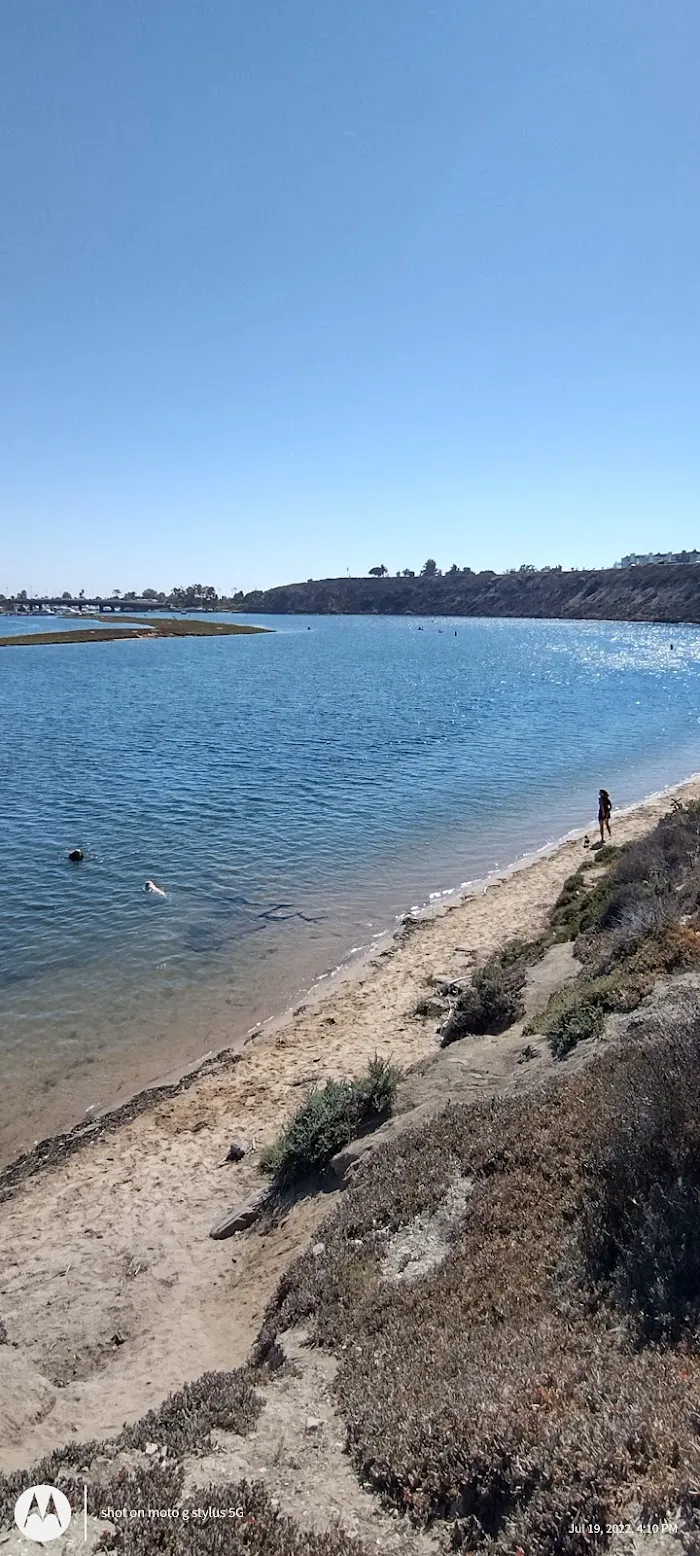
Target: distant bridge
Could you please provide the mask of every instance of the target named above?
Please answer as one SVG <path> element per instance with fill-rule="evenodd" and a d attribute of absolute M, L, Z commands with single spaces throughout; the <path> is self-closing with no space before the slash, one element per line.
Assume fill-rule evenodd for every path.
<path fill-rule="evenodd" d="M 48 608 L 67 611 L 110 613 L 120 612 L 137 613 L 156 611 L 180 610 L 180 607 L 152 599 L 78 598 L 44 597 L 34 596 L 30 599 L 5 602 L 11 603 L 16 612 L 29 614 L 39 612 Z M 187 612 L 206 608 L 196 605 L 183 607 Z"/>

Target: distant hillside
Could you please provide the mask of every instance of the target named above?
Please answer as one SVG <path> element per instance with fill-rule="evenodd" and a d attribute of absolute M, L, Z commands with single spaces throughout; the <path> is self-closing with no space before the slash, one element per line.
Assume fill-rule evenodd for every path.
<path fill-rule="evenodd" d="M 340 578 L 285 585 L 236 597 L 235 609 L 278 614 L 374 614 L 595 619 L 700 623 L 700 566 L 658 564 L 631 568 L 565 572 L 552 569 L 501 574 L 458 571 L 431 577 Z"/>

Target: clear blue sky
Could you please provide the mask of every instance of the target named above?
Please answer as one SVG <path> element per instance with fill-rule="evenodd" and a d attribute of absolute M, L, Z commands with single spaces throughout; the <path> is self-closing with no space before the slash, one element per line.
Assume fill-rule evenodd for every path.
<path fill-rule="evenodd" d="M 623 552 L 700 545 L 699 321 L 700 317 L 700 4 L 691 0 L 0 0 L 0 591 L 164 587 L 197 579 L 222 589 L 420 564 L 431 554 L 441 565 L 608 564 Z"/>

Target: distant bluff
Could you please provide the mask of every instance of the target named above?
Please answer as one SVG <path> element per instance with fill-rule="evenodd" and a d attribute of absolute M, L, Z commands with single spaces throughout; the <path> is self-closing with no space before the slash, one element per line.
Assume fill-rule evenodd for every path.
<path fill-rule="evenodd" d="M 584 571 L 560 571 L 556 569 L 498 574 L 460 570 L 430 577 L 337 578 L 285 585 L 236 597 L 235 610 L 280 614 L 382 614 L 393 615 L 585 619 L 700 623 L 700 565 L 657 564 L 645 566 Z"/>

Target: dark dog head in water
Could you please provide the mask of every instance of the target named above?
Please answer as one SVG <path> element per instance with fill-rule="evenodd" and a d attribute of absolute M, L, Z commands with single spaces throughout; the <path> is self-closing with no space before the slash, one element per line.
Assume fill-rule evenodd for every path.
<path fill-rule="evenodd" d="M 83 861 L 84 857 L 83 851 L 79 848 L 75 848 L 68 852 L 68 861 L 75 863 Z"/>

